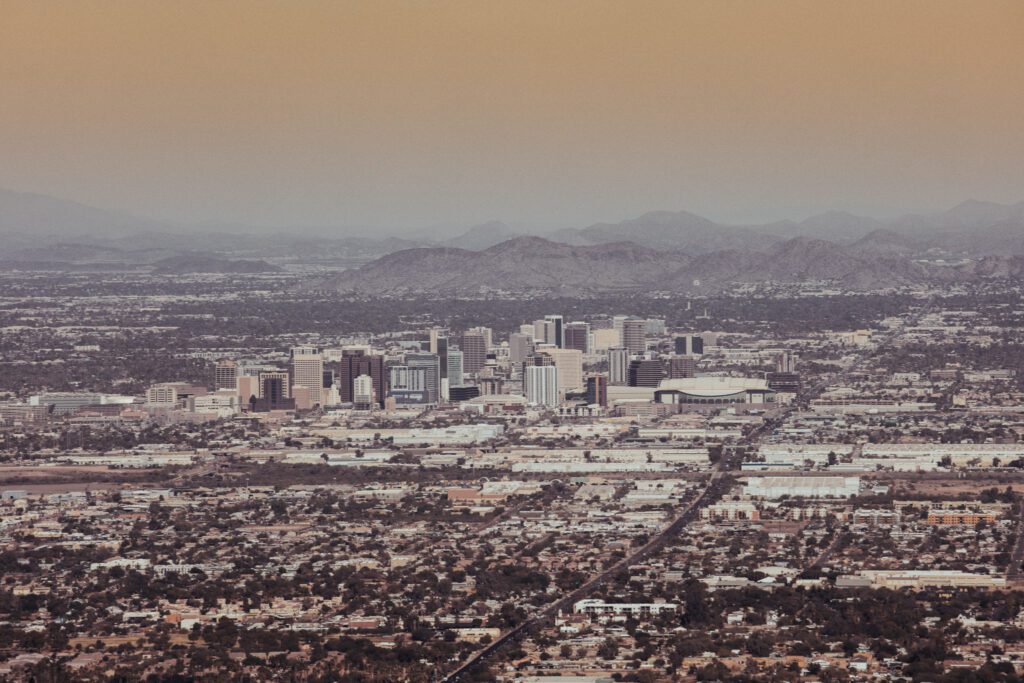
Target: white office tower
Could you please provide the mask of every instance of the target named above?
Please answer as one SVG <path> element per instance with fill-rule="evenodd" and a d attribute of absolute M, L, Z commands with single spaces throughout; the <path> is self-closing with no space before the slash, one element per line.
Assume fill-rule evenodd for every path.
<path fill-rule="evenodd" d="M 531 366 L 525 368 L 524 382 L 525 396 L 528 404 L 549 407 L 554 407 L 559 404 L 558 379 L 558 369 L 554 366 Z"/>
<path fill-rule="evenodd" d="M 376 399 L 372 378 L 369 375 L 363 374 L 356 377 L 353 381 L 353 403 L 355 408 L 359 410 L 367 410 L 371 409 Z"/>
<path fill-rule="evenodd" d="M 528 336 L 531 341 L 535 338 L 536 329 L 534 324 L 524 324 L 519 327 L 519 333 L 523 335 Z"/>
<path fill-rule="evenodd" d="M 614 385 L 623 386 L 627 384 L 630 359 L 630 355 L 629 350 L 621 347 L 617 347 L 608 349 L 609 384 Z"/>
<path fill-rule="evenodd" d="M 319 349 L 314 347 L 296 347 L 291 350 L 292 360 L 292 374 L 291 385 L 307 389 L 310 402 L 314 405 L 323 403 L 322 395 L 323 391 L 323 373 L 324 369 L 323 358 Z"/>
<path fill-rule="evenodd" d="M 558 387 L 560 394 L 570 391 L 578 391 L 584 389 L 584 383 L 582 365 L 582 352 L 574 349 L 565 349 L 554 348 L 543 351 L 551 357 L 558 372 Z"/>
<path fill-rule="evenodd" d="M 512 333 L 509 337 L 509 357 L 510 361 L 514 366 L 523 363 L 532 352 L 533 344 L 533 339 L 532 334 L 528 335 L 521 332 L 519 333 Z"/>

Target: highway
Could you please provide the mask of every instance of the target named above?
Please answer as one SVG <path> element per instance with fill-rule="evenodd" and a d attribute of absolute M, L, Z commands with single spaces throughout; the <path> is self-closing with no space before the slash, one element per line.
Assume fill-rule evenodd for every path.
<path fill-rule="evenodd" d="M 617 573 L 643 562 L 660 550 L 684 527 L 699 516 L 699 509 L 712 502 L 726 492 L 715 490 L 715 484 L 721 479 L 727 459 L 723 454 L 704 487 L 665 528 L 640 548 L 590 579 L 581 586 L 548 605 L 474 654 L 456 669 L 440 679 L 441 683 L 461 683 L 474 670 L 533 629 L 542 626 L 559 613 L 570 608 L 574 603 L 587 597 L 610 580 Z M 787 406 L 746 435 L 736 446 L 748 448 L 756 447 L 762 439 L 771 434 L 793 414 L 805 406 L 829 386 L 842 381 L 854 372 L 874 353 L 892 342 L 909 326 L 913 325 L 931 310 L 933 302 L 930 298 L 923 307 L 869 348 L 862 350 L 852 362 L 838 374 L 825 377 L 801 393 L 800 399 Z M 838 536 L 815 563 L 826 560 L 840 538 Z M 1019 551 L 1024 557 L 1024 545 Z"/>

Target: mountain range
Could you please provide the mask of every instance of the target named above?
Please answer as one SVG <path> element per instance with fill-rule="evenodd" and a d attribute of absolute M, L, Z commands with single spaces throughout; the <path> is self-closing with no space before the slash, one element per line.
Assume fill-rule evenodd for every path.
<path fill-rule="evenodd" d="M 316 262 L 343 271 L 309 283 L 307 287 L 348 291 L 440 291 L 467 292 L 491 289 L 581 291 L 639 288 L 675 290 L 709 289 L 731 282 L 787 281 L 796 282 L 825 280 L 860 289 L 1000 275 L 1015 278 L 1024 249 L 1024 202 L 1006 205 L 969 199 L 944 212 L 907 215 L 884 220 L 834 210 L 802 220 L 741 226 L 721 224 L 689 212 L 654 211 L 632 219 L 530 236 L 500 220 L 484 223 L 442 240 L 421 233 L 416 237 L 355 235 L 325 227 L 307 233 L 295 228 L 259 229 L 243 225 L 185 226 L 135 217 L 46 196 L 0 190 L 0 262 L 17 267 L 73 265 L 79 267 L 113 266 L 212 272 L 264 271 L 276 267 L 260 260 Z"/>
<path fill-rule="evenodd" d="M 692 213 L 652 212 L 631 220 L 554 233 L 547 239 L 523 235 L 507 239 L 507 225 L 475 228 L 461 249 L 450 246 L 410 249 L 390 254 L 356 269 L 334 274 L 305 285 L 311 289 L 366 293 L 430 292 L 474 295 L 486 291 L 555 292 L 567 295 L 633 289 L 685 292 L 711 292 L 736 283 L 775 282 L 828 282 L 852 290 L 874 290 L 905 286 L 962 282 L 994 277 L 1019 278 L 1024 274 L 1024 202 L 1011 206 L 970 200 L 939 214 L 910 215 L 886 221 L 833 211 L 801 221 L 754 226 L 724 226 Z M 491 241 L 491 247 L 471 248 Z"/>

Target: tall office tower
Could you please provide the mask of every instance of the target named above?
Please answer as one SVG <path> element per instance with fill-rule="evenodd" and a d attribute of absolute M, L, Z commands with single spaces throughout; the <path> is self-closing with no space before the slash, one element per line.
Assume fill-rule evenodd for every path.
<path fill-rule="evenodd" d="M 582 354 L 587 354 L 591 352 L 590 343 L 591 333 L 589 324 L 585 322 L 572 322 L 564 326 L 564 348 L 579 350 Z"/>
<path fill-rule="evenodd" d="M 579 350 L 552 348 L 542 352 L 551 357 L 554 365 L 558 371 L 558 389 L 561 394 L 572 391 L 582 390 L 584 386 L 582 367 L 582 354 Z"/>
<path fill-rule="evenodd" d="M 549 331 L 552 335 L 546 338 L 546 342 L 553 344 L 559 348 L 564 348 L 564 320 L 562 315 L 547 315 L 545 317 L 546 335 Z"/>
<path fill-rule="evenodd" d="M 593 352 L 600 352 L 605 351 L 610 348 L 622 347 L 621 332 L 611 328 L 599 328 L 592 331 L 593 345 Z"/>
<path fill-rule="evenodd" d="M 463 333 L 460 348 L 463 354 L 463 372 L 469 374 L 475 374 L 480 372 L 483 368 L 486 362 L 487 347 L 484 333 L 478 329 L 476 330 L 469 330 Z"/>
<path fill-rule="evenodd" d="M 628 385 L 632 387 L 646 387 L 657 388 L 665 376 L 665 369 L 661 359 L 635 359 L 630 362 L 628 373 Z"/>
<path fill-rule="evenodd" d="M 528 335 L 521 333 L 510 333 L 509 340 L 509 359 L 513 366 L 521 364 L 532 352 L 533 346 L 532 335 Z"/>
<path fill-rule="evenodd" d="M 411 353 L 405 355 L 405 363 L 389 367 L 390 395 L 400 405 L 436 405 L 440 400 L 440 376 L 439 359 L 436 354 L 422 353 Z"/>
<path fill-rule="evenodd" d="M 220 360 L 215 367 L 215 390 L 237 390 L 238 367 L 234 360 Z"/>
<path fill-rule="evenodd" d="M 260 393 L 260 398 L 264 400 L 270 409 L 276 408 L 286 400 L 291 398 L 289 375 L 288 371 L 263 371 L 259 373 Z"/>
<path fill-rule="evenodd" d="M 549 407 L 553 407 L 559 405 L 558 378 L 558 372 L 556 367 L 549 365 L 545 366 L 529 365 L 525 368 L 524 383 L 524 393 L 528 404 Z"/>
<path fill-rule="evenodd" d="M 260 398 L 261 394 L 261 386 L 258 376 L 242 375 L 237 378 L 237 392 L 240 400 L 243 406 L 248 406 L 249 398 Z"/>
<path fill-rule="evenodd" d="M 483 326 L 473 327 L 471 331 L 482 333 L 484 337 L 485 347 L 486 350 L 490 350 L 494 346 L 493 341 L 493 332 L 491 328 Z"/>
<path fill-rule="evenodd" d="M 519 326 L 519 334 L 525 335 L 529 337 L 530 341 L 533 341 L 535 336 L 536 330 L 534 324 L 524 324 Z"/>
<path fill-rule="evenodd" d="M 374 386 L 373 379 L 368 375 L 365 374 L 357 376 L 353 382 L 353 389 L 354 391 L 353 404 L 356 410 L 368 410 L 372 409 L 376 401 L 376 396 L 374 392 Z"/>
<path fill-rule="evenodd" d="M 428 369 L 424 367 L 411 367 L 405 364 L 398 364 L 388 366 L 389 383 L 389 395 L 397 405 L 426 405 L 431 403 L 430 399 L 431 393 L 428 388 Z"/>
<path fill-rule="evenodd" d="M 426 370 L 426 386 L 428 394 L 428 403 L 435 404 L 440 401 L 440 375 L 439 358 L 433 354 L 407 354 L 405 358 L 405 362 L 407 366 L 415 368 L 422 368 Z"/>
<path fill-rule="evenodd" d="M 548 323 L 543 319 L 538 319 L 533 322 L 533 329 L 534 327 L 533 338 L 535 343 L 551 343 L 547 338 L 547 329 Z"/>
<path fill-rule="evenodd" d="M 788 351 L 785 351 L 777 355 L 776 360 L 776 373 L 792 373 L 796 372 L 796 367 L 797 359 L 796 355 Z"/>
<path fill-rule="evenodd" d="M 446 363 L 446 378 L 450 387 L 463 386 L 464 382 L 463 365 L 464 360 L 462 351 L 454 347 L 448 348 Z"/>
<path fill-rule="evenodd" d="M 668 379 L 678 379 L 691 378 L 695 377 L 696 371 L 696 359 L 692 356 L 687 356 L 673 356 L 669 359 L 668 370 Z"/>
<path fill-rule="evenodd" d="M 450 343 L 448 336 L 439 336 L 432 339 L 430 352 L 438 355 L 439 359 L 441 378 L 446 380 L 448 371 L 448 358 Z"/>
<path fill-rule="evenodd" d="M 361 375 L 368 375 L 372 378 L 377 404 L 383 407 L 387 392 L 387 378 L 383 355 L 370 355 L 364 350 L 344 350 L 340 359 L 337 377 L 339 396 L 342 403 L 354 403 L 354 380 Z"/>
<path fill-rule="evenodd" d="M 607 352 L 609 371 L 609 384 L 620 386 L 626 385 L 628 377 L 628 370 L 630 359 L 630 355 L 629 350 L 621 347 L 610 348 Z"/>
<path fill-rule="evenodd" d="M 619 338 L 619 342 L 616 346 L 623 346 L 623 330 L 624 322 L 630 317 L 628 316 L 616 315 L 611 318 L 612 324 L 612 328 L 618 332 Z"/>
<path fill-rule="evenodd" d="M 635 318 L 631 318 L 623 321 L 623 346 L 629 350 L 632 354 L 641 354 L 645 352 L 646 348 L 646 320 Z"/>
<path fill-rule="evenodd" d="M 442 327 L 432 327 L 429 331 L 429 352 L 441 354 L 438 347 L 438 340 L 443 338 L 446 339 L 450 336 L 448 328 Z"/>
<path fill-rule="evenodd" d="M 675 337 L 675 353 L 678 355 L 703 355 L 703 338 L 698 335 L 688 334 Z"/>
<path fill-rule="evenodd" d="M 607 393 L 608 379 L 603 375 L 589 375 L 586 380 L 587 384 L 586 391 L 586 400 L 588 404 L 596 404 L 606 408 L 607 404 Z"/>
<path fill-rule="evenodd" d="M 324 368 L 322 355 L 320 349 L 313 347 L 296 347 L 291 350 L 292 370 L 292 385 L 307 389 L 309 398 L 313 405 L 322 404 L 323 372 Z"/>

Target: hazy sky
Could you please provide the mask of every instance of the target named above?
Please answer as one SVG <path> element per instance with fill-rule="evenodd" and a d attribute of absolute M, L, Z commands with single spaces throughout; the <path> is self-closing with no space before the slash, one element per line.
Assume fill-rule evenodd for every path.
<path fill-rule="evenodd" d="M 46 193 L 165 219 L 328 224 L 423 225 L 493 219 L 549 225 L 579 225 L 628 217 L 653 209 L 686 209 L 731 222 L 802 216 L 832 207 L 877 214 L 946 207 L 969 197 L 1009 202 L 1024 199 L 1024 1 L 879 0 L 529 1 L 406 2 L 314 0 L 0 0 L 0 187 Z"/>

